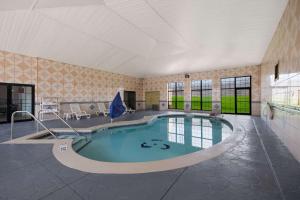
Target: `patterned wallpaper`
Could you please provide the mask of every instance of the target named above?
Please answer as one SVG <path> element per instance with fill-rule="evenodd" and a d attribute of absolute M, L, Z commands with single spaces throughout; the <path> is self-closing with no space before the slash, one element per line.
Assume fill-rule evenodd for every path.
<path fill-rule="evenodd" d="M 260 66 L 247 66 L 245 67 L 235 68 L 229 69 L 209 71 L 205 72 L 191 73 L 189 79 L 185 79 L 184 74 L 181 74 L 166 76 L 147 78 L 144 81 L 144 91 L 160 91 L 161 96 L 160 97 L 160 101 L 167 101 L 167 82 L 184 82 L 184 91 L 185 101 L 190 101 L 191 97 L 191 80 L 204 80 L 211 79 L 213 86 L 212 90 L 213 94 L 213 101 L 217 103 L 220 101 L 220 79 L 227 77 L 246 76 L 250 75 L 252 78 L 252 115 L 260 115 Z M 167 107 L 165 103 L 161 103 L 161 107 L 166 109 Z"/>
<path fill-rule="evenodd" d="M 141 79 L 94 69 L 85 67 L 68 64 L 40 58 L 26 56 L 13 53 L 0 51 L 0 82 L 5 82 L 31 84 L 36 85 L 36 102 L 40 101 L 41 97 L 59 97 L 61 102 L 75 102 L 98 101 L 111 101 L 115 94 L 119 89 L 124 90 L 131 90 L 137 92 L 137 101 L 144 101 L 144 91 L 160 91 L 160 101 L 167 101 L 167 83 L 174 81 L 183 81 L 185 84 L 185 100 L 190 101 L 190 80 L 213 79 L 213 101 L 220 101 L 220 77 L 227 77 L 248 75 L 252 75 L 252 99 L 253 103 L 252 110 L 252 114 L 259 114 L 259 110 L 260 106 L 258 106 L 260 99 L 260 66 L 252 66 L 222 70 L 218 70 L 206 72 L 192 73 L 190 79 L 185 79 L 183 74 L 174 75 Z M 162 103 L 161 108 L 166 110 L 166 103 Z M 139 102 L 138 108 L 143 108 L 143 102 Z"/>
<path fill-rule="evenodd" d="M 283 141 L 298 160 L 300 161 L 300 153 L 299 149 L 300 143 L 300 136 L 299 132 L 300 126 L 300 113 L 297 114 L 277 109 L 275 109 L 274 119 L 272 120 L 268 119 L 269 111 L 268 107 L 266 106 L 266 102 L 270 102 L 278 104 L 282 104 L 296 107 L 300 107 L 300 0 L 290 0 L 283 15 L 276 31 L 263 59 L 261 71 L 261 80 L 262 102 L 261 115 L 263 119 L 266 119 L 269 125 Z M 279 80 L 274 81 L 274 69 L 279 60 Z"/>
<path fill-rule="evenodd" d="M 36 102 L 40 101 L 41 97 L 59 97 L 61 102 L 82 101 L 111 101 L 118 89 L 124 90 L 137 91 L 137 100 L 143 100 L 143 93 L 142 80 L 137 78 L 103 71 L 95 69 L 73 65 L 40 58 L 26 56 L 7 52 L 0 51 L 0 82 L 4 82 L 30 84 L 35 84 L 36 88 Z"/>
<path fill-rule="evenodd" d="M 147 91 L 149 92 L 145 92 L 145 109 L 153 109 L 153 105 L 159 105 L 160 101 L 160 92 L 158 91 Z"/>

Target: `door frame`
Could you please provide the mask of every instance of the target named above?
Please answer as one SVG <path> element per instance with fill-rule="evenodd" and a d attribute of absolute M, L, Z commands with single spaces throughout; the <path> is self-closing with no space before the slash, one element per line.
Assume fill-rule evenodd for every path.
<path fill-rule="evenodd" d="M 134 99 L 135 103 L 134 101 L 134 107 L 130 109 L 134 109 L 135 111 L 136 107 L 136 91 L 130 91 L 124 90 L 124 103 L 125 103 L 127 107 L 129 107 L 128 102 L 129 104 L 128 98 L 125 102 L 125 93 L 130 94 L 134 94 Z"/>
<path fill-rule="evenodd" d="M 7 87 L 7 121 L 0 122 L 1 124 L 6 123 L 10 123 L 11 121 L 11 117 L 12 113 L 11 109 L 12 99 L 12 87 L 15 86 L 20 86 L 31 87 L 32 89 L 31 103 L 32 107 L 31 112 L 34 116 L 35 112 L 35 85 L 31 84 L 26 84 L 12 83 L 8 83 L 0 82 L 0 85 L 3 85 Z M 34 119 L 31 117 L 27 119 L 15 120 L 15 122 L 30 121 Z"/>
<path fill-rule="evenodd" d="M 252 105 L 251 100 L 252 102 L 251 95 L 251 89 L 253 88 L 249 87 L 251 88 L 245 87 L 241 87 L 243 88 L 235 88 L 235 114 L 244 115 L 252 115 L 252 110 L 251 103 Z M 248 90 L 249 92 L 249 113 L 238 113 L 238 108 L 237 91 L 240 90 Z M 251 77 L 250 79 L 250 85 L 251 83 Z"/>
<path fill-rule="evenodd" d="M 221 94 L 220 92 L 221 108 L 221 113 L 224 114 L 228 114 L 245 115 L 252 115 L 252 77 L 251 75 L 245 76 L 227 77 L 220 78 L 223 79 L 230 78 L 234 78 L 234 88 L 227 88 L 230 89 L 234 89 L 235 106 L 234 104 L 235 109 L 234 113 L 227 113 L 222 111 L 222 90 L 226 90 L 226 88 L 222 88 L 222 83 L 220 79 L 220 84 Z M 246 90 L 245 89 L 249 90 L 249 113 L 238 113 L 237 110 L 237 90 L 244 90 L 242 89 Z M 238 78 L 242 78 L 245 77 L 250 77 L 250 87 L 236 87 L 236 79 Z"/>

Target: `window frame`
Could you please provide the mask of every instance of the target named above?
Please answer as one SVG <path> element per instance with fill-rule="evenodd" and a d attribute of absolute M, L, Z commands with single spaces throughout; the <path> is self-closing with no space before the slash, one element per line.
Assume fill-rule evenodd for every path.
<path fill-rule="evenodd" d="M 225 77 L 220 79 L 220 87 L 221 91 L 220 95 L 221 111 L 222 114 L 230 114 L 247 115 L 252 115 L 252 80 L 252 76 L 250 75 L 246 75 L 248 76 L 243 76 L 229 77 Z M 237 94 L 237 90 L 248 90 L 249 92 L 249 113 L 242 113 L 238 112 L 237 105 L 237 99 L 238 95 Z M 234 106 L 234 112 L 223 112 L 222 103 L 223 90 L 225 90 L 232 89 L 234 90 L 234 101 L 235 99 Z M 242 77 L 249 77 L 250 82 L 249 83 L 249 87 L 237 87 L 237 83 L 236 79 L 240 78 L 244 78 Z M 222 85 L 222 80 L 225 79 L 229 79 L 232 78 L 234 79 L 234 87 L 230 88 L 223 88 Z"/>
<path fill-rule="evenodd" d="M 185 103 L 184 98 L 184 82 L 170 82 L 167 84 L 168 100 L 167 98 L 168 105 L 168 109 L 173 109 L 184 110 L 184 101 Z M 172 99 L 170 101 L 170 92 L 174 92 L 175 94 L 175 106 L 172 106 L 172 108 L 170 108 L 170 102 L 173 102 Z M 183 101 L 178 101 L 178 96 L 178 92 L 182 92 L 183 94 Z M 175 88 L 174 90 L 170 90 L 169 85 L 170 84 L 172 84 L 173 83 L 175 84 Z M 178 108 L 178 102 L 182 102 L 183 104 L 183 108 Z M 178 84 L 182 84 L 182 89 L 178 89 Z"/>
<path fill-rule="evenodd" d="M 211 109 L 209 110 L 204 110 L 203 107 L 203 91 L 211 91 L 211 97 L 212 95 L 212 86 L 213 82 L 212 79 L 206 79 L 204 80 L 191 80 L 191 110 L 209 111 L 212 111 L 212 100 L 210 101 L 211 105 Z M 193 102 L 197 102 L 199 101 L 194 101 L 192 100 L 193 96 L 193 92 L 200 92 L 200 109 L 193 109 L 193 105 L 192 107 Z M 211 88 L 209 89 L 203 89 L 203 82 L 205 81 L 211 81 Z M 200 81 L 200 88 L 198 89 L 193 89 L 192 84 L 193 86 L 192 82 L 194 81 Z M 209 101 L 205 101 L 204 103 L 209 103 Z"/>

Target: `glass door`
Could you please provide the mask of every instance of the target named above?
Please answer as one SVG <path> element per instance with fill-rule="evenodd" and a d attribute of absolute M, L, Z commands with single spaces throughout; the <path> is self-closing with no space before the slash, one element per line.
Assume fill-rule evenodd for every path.
<path fill-rule="evenodd" d="M 33 86 L 19 85 L 12 85 L 11 88 L 11 97 L 10 112 L 11 114 L 16 111 L 27 111 L 31 113 L 33 113 Z M 24 113 L 18 113 L 15 115 L 15 119 L 16 121 L 25 120 L 30 120 L 31 118 L 28 114 Z"/>
<path fill-rule="evenodd" d="M 124 91 L 124 101 L 127 107 L 132 109 L 135 110 L 136 108 L 136 92 L 134 91 Z"/>
<path fill-rule="evenodd" d="M 222 78 L 221 81 L 221 103 L 222 113 L 235 114 L 251 114 L 251 77 L 249 76 L 242 76 L 244 77 Z"/>
<path fill-rule="evenodd" d="M 236 99 L 237 113 L 240 114 L 250 114 L 250 105 L 251 107 L 250 100 L 250 89 L 237 89 L 236 92 Z"/>
<path fill-rule="evenodd" d="M 235 78 L 225 78 L 221 79 L 221 105 L 222 113 L 234 114 L 235 112 L 235 106 L 236 102 L 235 93 Z"/>
<path fill-rule="evenodd" d="M 2 122 L 6 122 L 8 121 L 7 116 L 8 118 L 7 99 L 7 85 L 3 84 L 0 83 L 0 123 Z"/>
<path fill-rule="evenodd" d="M 34 114 L 34 104 L 35 106 L 34 99 L 35 98 L 34 91 L 34 85 L 11 84 L 9 83 L 0 83 L 0 123 L 4 123 L 12 121 L 11 120 L 11 115 L 16 111 L 27 111 L 33 114 Z M 29 114 L 23 113 L 17 113 L 15 116 L 15 121 L 20 121 L 31 120 L 31 117 L 27 115 Z"/>

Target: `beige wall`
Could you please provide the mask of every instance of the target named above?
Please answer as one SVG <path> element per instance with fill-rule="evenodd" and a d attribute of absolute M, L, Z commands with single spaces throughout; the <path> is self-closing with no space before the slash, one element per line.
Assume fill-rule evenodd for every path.
<path fill-rule="evenodd" d="M 185 78 L 184 74 L 181 74 L 166 76 L 147 78 L 144 81 L 144 91 L 160 91 L 160 98 L 161 102 L 160 109 L 167 109 L 167 83 L 176 81 L 180 82 L 184 82 L 184 89 L 185 101 L 188 103 L 191 99 L 191 80 L 204 80 L 211 79 L 213 83 L 213 103 L 220 103 L 220 79 L 227 77 L 246 76 L 250 75 L 252 78 L 252 115 L 260 115 L 260 66 L 248 66 L 246 67 L 234 68 L 230 69 L 209 71 L 205 72 L 191 73 L 189 79 Z M 187 107 L 188 105 L 184 106 Z"/>
<path fill-rule="evenodd" d="M 0 51 L 0 82 L 18 83 L 29 84 L 34 84 L 36 87 L 36 102 L 40 101 L 41 97 L 59 97 L 61 102 L 72 102 L 76 101 L 80 102 L 87 101 L 111 101 L 118 90 L 132 90 L 137 92 L 137 99 L 138 101 L 143 99 L 142 80 L 137 78 L 103 71 L 95 69 L 68 64 L 50 60 L 39 58 L 26 56 L 13 53 Z"/>
<path fill-rule="evenodd" d="M 112 73 L 90 68 L 68 64 L 41 58 L 26 56 L 8 52 L 0 51 L 0 82 L 20 83 L 29 84 L 34 84 L 36 88 L 36 102 L 40 102 L 41 97 L 59 97 L 59 102 L 80 102 L 103 101 L 111 101 L 117 91 L 122 90 L 137 91 L 137 109 L 144 109 L 145 99 L 144 95 L 145 91 L 160 91 L 160 109 L 167 109 L 167 82 L 182 81 L 185 85 L 185 101 L 190 101 L 190 95 L 191 91 L 190 84 L 191 80 L 196 80 L 213 79 L 213 99 L 214 103 L 219 103 L 220 99 L 220 78 L 224 77 L 243 76 L 249 75 L 252 76 L 252 114 L 256 115 L 260 114 L 260 66 L 251 66 L 222 70 L 217 70 L 206 72 L 192 73 L 189 79 L 185 79 L 183 74 L 149 78 L 143 79 Z M 85 107 L 89 107 L 88 103 Z"/>
<path fill-rule="evenodd" d="M 145 109 L 152 109 L 152 106 L 155 105 L 159 106 L 160 100 L 160 92 L 158 91 L 146 91 L 145 94 Z"/>
<path fill-rule="evenodd" d="M 266 102 L 270 102 L 278 104 L 283 104 L 291 106 L 300 107 L 299 103 L 300 87 L 300 0 L 290 0 L 276 31 L 264 57 L 261 70 L 261 78 L 262 82 L 261 86 L 262 96 L 262 118 L 268 121 L 269 125 L 282 140 L 297 159 L 300 161 L 300 136 L 299 132 L 300 128 L 300 113 L 292 113 L 275 109 L 275 114 L 273 120 L 268 119 L 268 115 L 269 111 L 266 105 Z M 279 60 L 279 69 L 280 77 L 278 81 L 274 82 L 274 67 Z"/>
<path fill-rule="evenodd" d="M 160 109 L 167 109 L 167 94 L 167 82 L 182 81 L 185 83 L 185 101 L 190 101 L 190 80 L 213 79 L 213 102 L 217 104 L 220 100 L 220 78 L 225 77 L 241 76 L 248 75 L 252 76 L 252 114 L 257 115 L 260 113 L 260 66 L 252 66 L 222 70 L 218 70 L 207 72 L 192 73 L 190 79 L 185 79 L 183 74 L 157 77 L 142 79 L 103 71 L 85 67 L 68 64 L 41 58 L 26 56 L 8 52 L 0 51 L 0 82 L 4 82 L 30 84 L 34 84 L 36 88 L 36 102 L 40 102 L 41 97 L 59 97 L 59 102 L 80 102 L 103 101 L 111 101 L 115 94 L 119 90 L 128 90 L 137 92 L 137 109 L 144 109 L 145 91 L 160 91 Z M 86 105 L 82 105 L 86 110 L 89 106 L 88 102 Z M 64 108 L 69 106 L 61 106 Z"/>

